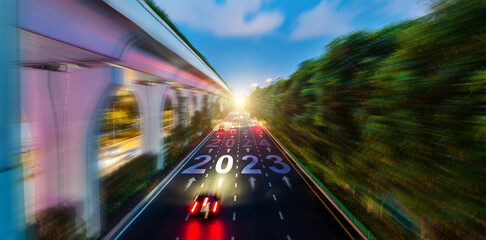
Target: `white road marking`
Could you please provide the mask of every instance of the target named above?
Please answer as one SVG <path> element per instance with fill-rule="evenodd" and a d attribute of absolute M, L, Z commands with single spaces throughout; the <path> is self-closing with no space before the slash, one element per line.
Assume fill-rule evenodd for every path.
<path fill-rule="evenodd" d="M 268 177 L 268 175 L 269 174 L 265 173 L 266 177 Z"/>
<path fill-rule="evenodd" d="M 268 183 L 269 187 L 273 187 L 272 186 L 271 182 Z"/>
<path fill-rule="evenodd" d="M 218 187 L 221 187 L 222 185 L 222 183 L 224 179 L 221 177 L 220 178 L 218 181 Z"/>
<path fill-rule="evenodd" d="M 204 184 L 205 183 L 202 183 L 201 188 L 203 188 Z"/>
<path fill-rule="evenodd" d="M 288 179 L 285 175 L 282 179 L 286 184 L 290 190 L 293 190 L 289 180 L 289 177 Z"/>
<path fill-rule="evenodd" d="M 212 169 L 212 166 L 210 166 L 209 169 Z"/>
<path fill-rule="evenodd" d="M 176 240 L 179 240 L 179 237 L 177 237 Z"/>
<path fill-rule="evenodd" d="M 255 191 L 255 183 L 256 179 L 252 177 L 249 179 L 252 191 Z"/>
<path fill-rule="evenodd" d="M 236 177 L 238 177 L 238 173 L 236 173 Z"/>
<path fill-rule="evenodd" d="M 285 236 L 287 237 L 287 240 L 291 240 L 291 239 L 290 235 Z"/>
<path fill-rule="evenodd" d="M 207 173 L 205 177 L 206 177 L 207 179 L 208 175 Z"/>
<path fill-rule="evenodd" d="M 284 218 L 281 211 L 278 212 L 281 220 L 284 220 Z"/>
<path fill-rule="evenodd" d="M 233 216 L 232 220 L 235 221 L 236 217 L 236 212 L 233 212 Z"/>
<path fill-rule="evenodd" d="M 192 178 L 188 180 L 188 184 L 186 186 L 184 190 L 184 192 L 188 190 L 188 189 L 195 180 L 196 182 L 196 180 L 193 176 Z"/>
<path fill-rule="evenodd" d="M 263 165 L 264 170 L 265 169 L 265 165 Z"/>
<path fill-rule="evenodd" d="M 236 169 L 238 169 L 238 166 L 236 166 Z"/>
<path fill-rule="evenodd" d="M 190 213 L 188 213 L 185 219 L 185 221 L 189 221 L 188 220 L 190 216 Z"/>
<path fill-rule="evenodd" d="M 235 183 L 235 188 L 237 188 L 237 183 Z"/>
<path fill-rule="evenodd" d="M 235 194 L 234 196 L 234 200 L 236 203 L 236 200 L 237 196 Z"/>
<path fill-rule="evenodd" d="M 272 194 L 274 201 L 277 201 L 275 194 Z"/>
<path fill-rule="evenodd" d="M 232 235 L 231 240 L 235 240 L 235 237 L 233 236 Z"/>

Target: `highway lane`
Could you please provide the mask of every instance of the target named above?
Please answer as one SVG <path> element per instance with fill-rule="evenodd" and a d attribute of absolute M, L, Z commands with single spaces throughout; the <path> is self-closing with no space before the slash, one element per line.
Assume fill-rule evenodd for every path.
<path fill-rule="evenodd" d="M 114 236 L 119 239 L 243 239 L 348 239 L 352 238 L 331 213 L 326 208 L 263 129 L 253 125 L 249 115 L 241 111 L 230 113 L 225 119 L 239 123 L 237 128 L 213 132 L 210 137 L 144 210 L 122 227 Z M 215 192 L 221 193 L 221 207 L 219 216 L 212 219 L 203 219 L 189 215 L 189 209 L 195 197 L 200 193 Z"/>

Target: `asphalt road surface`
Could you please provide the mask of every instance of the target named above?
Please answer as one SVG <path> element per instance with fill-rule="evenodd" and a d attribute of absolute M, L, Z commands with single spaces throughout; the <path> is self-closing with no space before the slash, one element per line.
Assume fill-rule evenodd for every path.
<path fill-rule="evenodd" d="M 349 239 L 353 238 L 337 219 L 318 198 L 314 190 L 308 185 L 267 134 L 258 126 L 253 126 L 249 115 L 242 111 L 233 111 L 225 119 L 237 123 L 237 128 L 224 131 L 214 131 L 201 147 L 184 165 L 155 197 L 117 231 L 112 238 L 123 239 L 176 239 L 183 240 L 202 239 L 215 240 L 224 239 L 229 240 L 250 239 Z M 217 217 L 210 219 L 195 217 L 189 214 L 190 207 L 197 194 L 215 192 L 221 194 L 221 204 L 220 213 Z"/>

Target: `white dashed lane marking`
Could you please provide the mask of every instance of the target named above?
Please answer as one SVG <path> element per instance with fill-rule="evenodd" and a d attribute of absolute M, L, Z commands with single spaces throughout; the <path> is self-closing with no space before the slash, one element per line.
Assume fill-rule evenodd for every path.
<path fill-rule="evenodd" d="M 281 211 L 278 212 L 281 220 L 284 220 L 284 218 Z"/>
<path fill-rule="evenodd" d="M 277 201 L 275 194 L 271 195 L 273 196 L 274 201 Z"/>

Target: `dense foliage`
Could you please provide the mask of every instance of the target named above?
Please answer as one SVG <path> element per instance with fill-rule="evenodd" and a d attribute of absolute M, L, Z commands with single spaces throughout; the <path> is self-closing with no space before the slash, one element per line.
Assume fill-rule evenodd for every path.
<path fill-rule="evenodd" d="M 150 155 L 142 155 L 133 159 L 119 168 L 118 170 L 105 177 L 101 181 L 102 191 L 100 191 L 101 206 L 103 210 L 103 218 L 115 212 L 128 200 L 136 193 L 146 187 L 149 183 L 150 177 L 155 174 L 156 156 Z"/>
<path fill-rule="evenodd" d="M 52 207 L 39 211 L 36 215 L 36 221 L 34 225 L 34 238 L 41 240 L 80 240 L 86 238 L 86 223 L 78 216 L 74 207 L 66 204 L 61 205 Z"/>
<path fill-rule="evenodd" d="M 431 2 L 431 13 L 421 18 L 388 26 L 375 32 L 359 31 L 337 38 L 326 46 L 325 53 L 318 58 L 304 61 L 288 80 L 282 80 L 268 87 L 256 90 L 252 93 L 250 111 L 258 117 L 265 119 L 274 130 L 291 139 L 298 154 L 327 183 L 339 186 L 338 191 L 348 192 L 355 199 L 359 199 L 370 214 L 379 214 L 383 222 L 393 218 L 394 212 L 382 208 L 385 202 L 412 219 L 416 224 L 416 237 L 439 239 L 483 239 L 486 235 L 486 115 L 485 111 L 486 89 L 486 0 L 443 0 Z M 384 210 L 389 218 L 381 216 Z"/>

